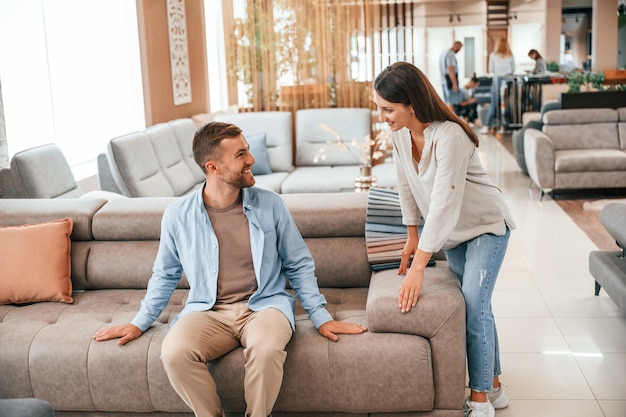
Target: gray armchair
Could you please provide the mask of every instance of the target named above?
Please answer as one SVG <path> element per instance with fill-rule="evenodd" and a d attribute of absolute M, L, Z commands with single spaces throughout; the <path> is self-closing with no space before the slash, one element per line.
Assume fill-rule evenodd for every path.
<path fill-rule="evenodd" d="M 50 143 L 18 152 L 12 157 L 9 168 L 0 170 L 0 188 L 3 198 L 78 198 L 95 197 L 107 199 L 121 197 L 121 195 L 99 191 L 86 192 L 79 186 L 74 177 L 70 167 L 62 151 L 56 144 Z"/>

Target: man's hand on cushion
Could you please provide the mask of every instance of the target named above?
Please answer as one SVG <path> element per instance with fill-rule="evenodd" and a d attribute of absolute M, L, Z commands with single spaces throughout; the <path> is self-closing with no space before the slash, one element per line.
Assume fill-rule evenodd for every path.
<path fill-rule="evenodd" d="M 119 325 L 106 328 L 96 333 L 93 337 L 94 340 L 99 341 L 104 341 L 112 339 L 119 338 L 118 345 L 124 345 L 129 342 L 141 336 L 142 332 L 139 328 L 134 325 L 129 323 L 130 324 Z"/>
<path fill-rule="evenodd" d="M 327 338 L 332 341 L 338 341 L 339 339 L 338 334 L 360 334 L 366 332 L 368 329 L 364 326 L 352 323 L 332 320 L 323 324 L 319 327 L 318 332 L 323 336 Z"/>

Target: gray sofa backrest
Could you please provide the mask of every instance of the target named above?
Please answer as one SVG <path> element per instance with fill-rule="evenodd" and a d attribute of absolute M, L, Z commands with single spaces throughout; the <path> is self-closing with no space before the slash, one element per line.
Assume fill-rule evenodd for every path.
<path fill-rule="evenodd" d="M 12 157 L 9 169 L 3 169 L 0 173 L 0 188 L 3 198 L 76 198 L 85 194 L 76 181 L 69 165 L 61 149 L 55 144 L 50 143 L 25 150 L 17 153 Z"/>
<path fill-rule="evenodd" d="M 189 155 L 193 133 L 196 128 L 195 123 L 190 119 L 179 119 L 166 123 L 162 123 L 149 127 L 143 131 L 131 133 L 112 139 L 107 146 L 107 154 L 112 176 L 121 192 L 130 197 L 173 197 L 183 195 L 193 190 L 205 178 L 199 167 L 190 163 Z"/>
<path fill-rule="evenodd" d="M 360 144 L 364 137 L 371 134 L 372 116 L 371 110 L 366 108 L 325 108 L 323 109 L 306 109 L 297 111 L 296 116 L 296 166 L 311 166 L 322 165 L 326 166 L 349 165 L 360 165 L 361 149 L 350 144 L 354 138 Z M 351 149 L 342 149 L 335 145 L 327 146 L 327 142 L 338 143 L 333 134 L 324 130 L 320 127 L 323 123 L 337 132 L 341 138 Z M 315 161 L 315 155 L 326 145 L 325 158 Z"/>
<path fill-rule="evenodd" d="M 182 155 L 185 162 L 188 166 L 194 177 L 195 183 L 202 183 L 205 179 L 205 175 L 195 161 L 192 148 L 193 138 L 197 128 L 196 124 L 190 119 L 185 118 L 183 119 L 178 119 L 168 122 L 168 126 L 172 129 L 178 143 Z"/>
<path fill-rule="evenodd" d="M 596 109 L 578 109 L 554 110 L 543 114 L 543 125 L 542 130 L 552 141 L 555 151 L 566 149 L 620 149 L 620 141 L 618 131 L 618 111 L 614 109 L 604 108 Z"/>
<path fill-rule="evenodd" d="M 293 156 L 292 113 L 283 111 L 267 111 L 263 112 L 250 112 L 227 114 L 214 114 L 214 120 L 233 124 L 242 129 L 243 136 L 247 136 L 265 133 L 266 137 L 268 154 L 271 168 L 273 172 L 291 172 L 294 168 L 292 162 Z"/>
<path fill-rule="evenodd" d="M 73 290 L 118 289 L 141 289 L 146 288 L 158 249 L 162 215 L 167 205 L 178 198 L 156 198 L 125 198 L 108 201 L 95 199 L 0 199 L 0 226 L 6 226 L 41 222 L 69 217 L 73 218 L 74 225 L 71 237 L 71 263 Z M 320 287 L 334 288 L 368 287 L 371 270 L 367 258 L 365 239 L 365 219 L 367 199 L 367 193 L 343 193 L 329 195 L 317 194 L 283 195 L 288 207 L 316 262 L 316 273 Z M 179 288 L 187 288 L 187 283 L 184 278 L 179 284 Z"/>

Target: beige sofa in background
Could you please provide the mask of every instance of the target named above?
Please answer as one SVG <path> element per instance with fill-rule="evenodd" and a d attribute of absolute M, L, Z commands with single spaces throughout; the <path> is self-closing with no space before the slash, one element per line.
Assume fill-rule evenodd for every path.
<path fill-rule="evenodd" d="M 158 247 L 161 215 L 173 198 L 127 198 L 108 201 L 95 199 L 0 199 L 0 226 L 11 226 L 71 217 L 75 223 L 71 237 L 71 272 L 73 303 L 39 302 L 22 305 L 0 305 L 0 398 L 37 397 L 53 404 L 57 417 L 139 417 L 146 416 L 175 417 L 192 415 L 170 386 L 160 360 L 161 343 L 174 317 L 181 309 L 188 291 L 184 278 L 160 318 L 142 337 L 121 348 L 115 341 L 94 342 L 91 335 L 109 325 L 129 322 L 139 309 Z M 427 269 L 418 307 L 403 315 L 397 307 L 397 291 L 402 278 L 393 270 L 372 273 L 367 256 L 364 236 L 367 195 L 363 193 L 287 194 L 283 196 L 315 260 L 318 281 L 334 319 L 360 323 L 370 328 L 366 334 L 341 336 L 339 342 L 332 342 L 319 335 L 298 305 L 296 331 L 287 348 L 284 382 L 272 416 L 345 417 L 461 417 L 465 390 L 465 306 L 458 282 L 443 261 Z M 243 382 L 243 354 L 240 348 L 209 364 L 228 416 L 242 416 L 244 411 Z"/>

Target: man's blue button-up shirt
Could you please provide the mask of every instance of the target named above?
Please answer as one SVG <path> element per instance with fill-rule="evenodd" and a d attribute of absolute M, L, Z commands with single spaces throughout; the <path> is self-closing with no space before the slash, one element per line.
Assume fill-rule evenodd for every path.
<path fill-rule="evenodd" d="M 319 290 L 314 272 L 314 261 L 284 201 L 274 192 L 254 187 L 242 188 L 243 210 L 249 222 L 251 250 L 258 289 L 248 300 L 249 309 L 256 311 L 271 307 L 280 310 L 289 320 L 295 330 L 295 300 L 286 290 L 287 280 L 316 328 L 333 318 L 325 308 L 326 300 Z M 159 316 L 166 306 L 184 271 L 190 287 L 184 310 L 173 320 L 172 325 L 182 316 L 191 312 L 210 310 L 215 303 L 217 295 L 217 281 L 219 266 L 219 244 L 204 207 L 203 188 L 167 206 L 162 219 L 159 250 L 153 267 L 153 273 L 139 311 L 131 323 L 145 332 Z"/>

